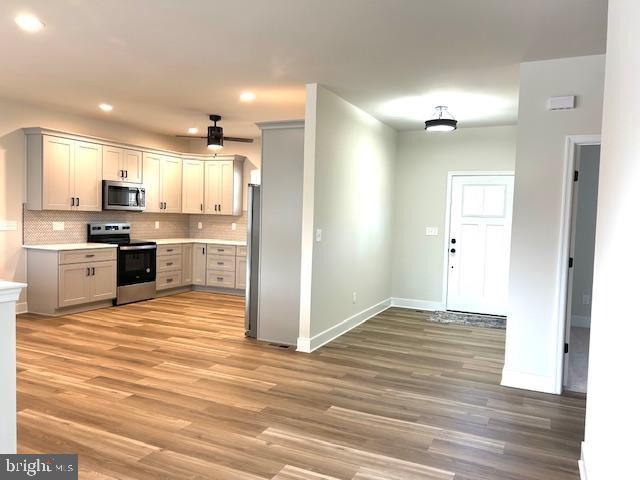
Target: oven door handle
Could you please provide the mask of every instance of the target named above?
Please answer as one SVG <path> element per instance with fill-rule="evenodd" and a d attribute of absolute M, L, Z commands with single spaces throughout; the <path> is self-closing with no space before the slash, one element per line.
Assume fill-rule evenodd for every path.
<path fill-rule="evenodd" d="M 126 251 L 145 250 L 155 249 L 158 247 L 155 245 L 143 245 L 141 246 L 121 246 L 118 248 L 122 251 Z"/>

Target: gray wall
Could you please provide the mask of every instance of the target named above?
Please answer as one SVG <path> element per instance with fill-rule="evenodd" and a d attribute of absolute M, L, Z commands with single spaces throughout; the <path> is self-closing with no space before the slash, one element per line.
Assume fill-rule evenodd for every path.
<path fill-rule="evenodd" d="M 304 146 L 304 130 L 303 123 L 299 122 L 297 127 L 273 128 L 273 125 L 262 124 L 262 165 L 260 255 L 260 280 L 258 338 L 261 340 L 290 345 L 296 345 L 299 330 L 301 231 L 302 209 L 302 185 Z"/>
<path fill-rule="evenodd" d="M 574 262 L 571 314 L 571 324 L 575 326 L 590 327 L 591 301 L 585 302 L 583 297 L 587 296 L 590 300 L 592 293 L 596 223 L 597 213 L 598 178 L 599 167 L 600 146 L 596 145 L 580 146 L 578 150 L 579 174 L 576 211 Z"/>
<path fill-rule="evenodd" d="M 446 209 L 447 178 L 450 171 L 510 171 L 514 170 L 517 126 L 503 126 L 499 127 L 464 128 L 450 134 L 426 134 L 424 130 L 399 133 L 395 180 L 395 209 L 393 235 L 393 273 L 392 290 L 394 299 L 413 300 L 417 307 L 424 302 L 434 303 L 433 308 L 442 307 L 444 247 L 444 237 Z M 425 237 L 425 229 L 428 225 L 438 227 L 439 236 Z"/>

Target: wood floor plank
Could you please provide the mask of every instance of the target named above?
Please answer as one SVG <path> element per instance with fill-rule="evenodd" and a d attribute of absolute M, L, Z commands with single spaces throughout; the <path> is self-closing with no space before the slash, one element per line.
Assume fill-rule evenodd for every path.
<path fill-rule="evenodd" d="M 391 308 L 312 354 L 300 354 L 244 338 L 244 306 L 241 297 L 191 292 L 134 304 L 54 318 L 26 314 L 18 316 L 18 451 L 26 453 L 66 452 L 80 454 L 80 478 L 90 480 L 134 479 L 309 480 L 576 480 L 580 444 L 584 431 L 585 398 L 578 396 L 556 396 L 506 388 L 499 385 L 504 355 L 504 330 L 429 322 L 429 313 Z"/>

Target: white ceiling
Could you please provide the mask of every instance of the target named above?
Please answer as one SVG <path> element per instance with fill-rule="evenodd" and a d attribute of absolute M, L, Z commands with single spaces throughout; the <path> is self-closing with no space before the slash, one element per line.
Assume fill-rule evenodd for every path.
<path fill-rule="evenodd" d="M 106 116 L 96 106 L 105 101 L 114 105 L 111 119 L 167 134 L 184 133 L 189 126 L 206 127 L 208 113 L 222 113 L 226 135 L 258 136 L 254 122 L 300 118 L 304 116 L 304 83 L 319 82 L 397 129 L 419 129 L 435 105 L 445 102 L 463 126 L 514 123 L 517 115 L 518 64 L 523 61 L 605 53 L 607 0 L 129 0 L 105 1 L 61 0 L 3 0 L 0 4 L 0 96 L 97 116 Z M 33 12 L 47 25 L 39 34 L 28 34 L 17 29 L 13 19 L 20 12 Z M 258 94 L 252 105 L 238 102 L 238 94 L 246 89 Z"/>

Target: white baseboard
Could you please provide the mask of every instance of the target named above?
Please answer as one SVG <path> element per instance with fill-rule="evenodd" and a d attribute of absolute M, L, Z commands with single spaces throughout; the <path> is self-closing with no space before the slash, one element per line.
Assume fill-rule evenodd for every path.
<path fill-rule="evenodd" d="M 586 328 L 590 328 L 591 320 L 589 316 L 573 315 L 571 317 L 571 326 Z"/>
<path fill-rule="evenodd" d="M 297 341 L 297 351 L 306 353 L 310 353 L 340 336 L 378 314 L 388 309 L 391 305 L 391 299 L 387 299 L 362 311 L 348 318 L 318 334 L 310 338 L 304 337 L 299 337 Z"/>
<path fill-rule="evenodd" d="M 543 392 L 544 393 L 559 394 L 562 392 L 556 391 L 556 386 L 554 378 L 527 373 L 514 371 L 510 370 L 505 367 L 503 370 L 502 375 L 501 385 L 507 387 Z"/>
<path fill-rule="evenodd" d="M 401 308 L 418 310 L 435 311 L 441 311 L 445 310 L 444 306 L 442 302 L 438 302 L 423 300 L 393 297 L 391 300 L 391 306 Z"/>
<path fill-rule="evenodd" d="M 20 314 L 27 313 L 28 311 L 28 306 L 27 302 L 21 302 L 16 304 L 16 314 Z"/>
<path fill-rule="evenodd" d="M 580 477 L 581 480 L 587 480 L 587 472 L 585 454 L 585 441 L 581 442 L 581 457 L 579 461 L 578 462 Z"/>

